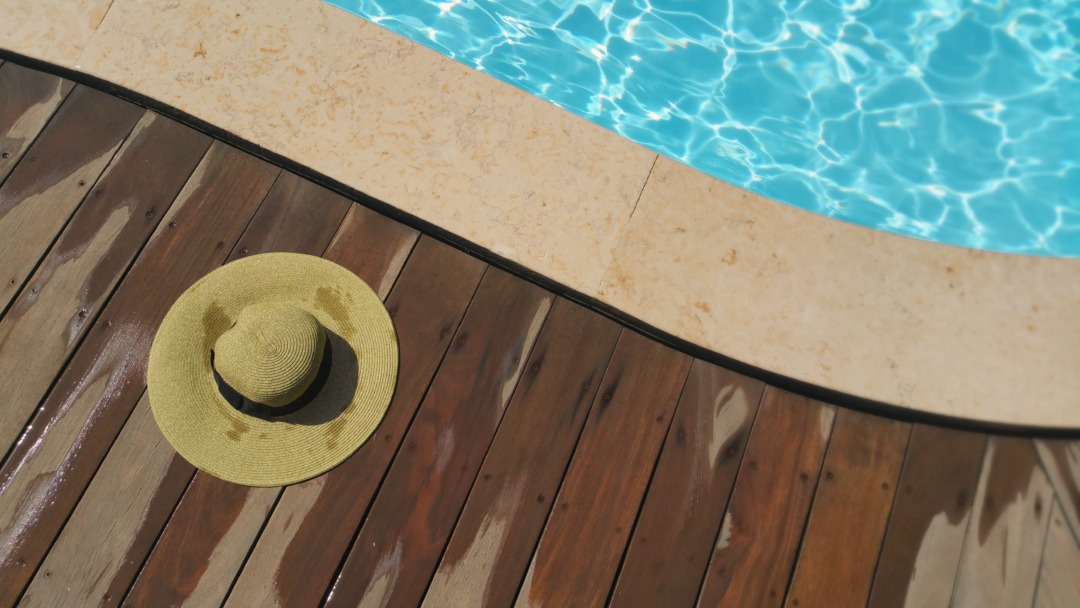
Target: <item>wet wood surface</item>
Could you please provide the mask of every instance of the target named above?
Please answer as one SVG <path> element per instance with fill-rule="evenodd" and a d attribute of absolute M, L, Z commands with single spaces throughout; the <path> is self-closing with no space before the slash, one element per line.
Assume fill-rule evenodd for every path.
<path fill-rule="evenodd" d="M 1074 534 L 1080 537 L 1080 440 L 1047 439 L 1035 440 L 1035 445 L 1044 471 L 1047 475 L 1057 495 L 1062 515 L 1068 523 Z"/>
<path fill-rule="evenodd" d="M 1080 606 L 1080 543 L 1068 524 L 1059 501 L 1055 500 L 1051 512 L 1045 547 L 1041 562 L 1041 566 L 1034 607 L 1039 608 L 1066 608 Z"/>
<path fill-rule="evenodd" d="M 0 377 L 18 376 L 21 380 L 8 386 L 4 415 L 0 420 L 0 446 L 5 454 L 53 382 L 56 371 L 61 368 L 98 315 L 103 304 L 149 238 L 209 146 L 210 139 L 168 119 L 147 112 L 94 189 L 93 195 L 81 205 L 0 323 Z"/>
<path fill-rule="evenodd" d="M 11 63 L 0 64 L 0 184 L 5 179 L 69 93 L 74 85 L 69 81 Z"/>
<path fill-rule="evenodd" d="M 413 605 L 420 602 L 486 452 L 550 308 L 552 295 L 494 268 L 488 269 L 436 376 L 403 441 L 403 449 L 398 452 L 327 598 L 327 606 L 355 605 L 362 600 L 377 605 Z"/>
<path fill-rule="evenodd" d="M 621 331 L 616 324 L 566 300 L 556 302 L 485 461 L 423 604 L 435 607 L 461 603 L 471 605 L 509 605 L 513 601 L 566 469 Z M 580 336 L 590 336 L 584 344 L 576 338 Z"/>
<path fill-rule="evenodd" d="M 884 537 L 910 432 L 910 425 L 849 410 L 841 410 L 838 414 L 826 455 L 786 606 L 864 606 L 869 596 L 876 563 Z M 838 543 L 845 548 L 840 552 L 834 551 Z"/>
<path fill-rule="evenodd" d="M 143 113 L 141 109 L 106 94 L 84 87 L 76 87 L 0 188 L 0 298 L 0 310 L 5 309 L 85 196 L 92 191 L 95 183 Z"/>
<path fill-rule="evenodd" d="M 517 598 L 516 606 L 565 606 L 602 604 L 608 596 L 649 480 L 691 364 L 690 358 L 635 333 L 624 331 L 612 357 L 574 455 Z"/>
<path fill-rule="evenodd" d="M 277 488 L 248 488 L 227 483 L 199 472 L 186 493 L 126 601 L 135 605 L 175 605 L 184 600 L 190 605 L 221 604 L 235 577 L 280 493 Z M 293 216 L 306 204 L 320 202 L 333 207 L 330 211 L 335 220 L 325 223 L 322 233 L 312 242 L 311 238 L 268 241 L 245 235 L 238 244 L 238 255 L 249 255 L 266 251 L 271 245 L 292 252 L 322 255 L 333 234 L 333 244 L 324 256 L 344 264 L 372 285 L 381 282 L 386 274 L 396 278 L 402 267 L 397 263 L 373 263 L 380 258 L 369 256 L 367 265 L 348 265 L 339 252 L 368 250 L 373 253 L 413 243 L 409 235 L 402 236 L 386 231 L 375 231 L 356 221 L 346 221 L 338 228 L 337 224 L 350 206 L 347 201 L 309 184 L 297 183 L 295 176 L 283 176 L 260 211 L 270 208 L 269 215 Z M 285 202 L 289 210 L 284 213 L 278 208 Z"/>
<path fill-rule="evenodd" d="M 278 169 L 216 142 L 159 225 L 158 230 L 115 293 L 0 470 L 0 606 L 15 598 L 40 562 L 144 391 L 146 361 L 156 328 L 176 297 L 205 273 L 221 264 L 277 176 Z"/>
<path fill-rule="evenodd" d="M 915 607 L 948 605 L 952 594 L 986 443 L 985 435 L 954 431 L 918 423 L 913 430 L 876 573 L 869 605 L 873 607 Z"/>
<path fill-rule="evenodd" d="M 1053 496 L 1050 484 L 1039 463 L 1031 440 L 1014 437 L 991 437 L 988 443 L 960 564 L 953 600 L 954 605 L 994 607 L 1029 605 L 1034 600 Z"/>
<path fill-rule="evenodd" d="M 148 422 L 137 425 L 138 432 L 120 435 L 64 530 L 42 568 L 46 571 L 65 572 L 75 570 L 73 564 L 83 564 L 81 578 L 64 580 L 60 586 L 54 577 L 43 578 L 40 569 L 26 596 L 41 599 L 42 604 L 79 604 L 106 596 L 119 600 L 127 589 L 195 472 L 193 468 L 175 454 L 154 423 L 144 395 L 132 417 L 141 416 Z M 347 200 L 325 201 L 324 190 L 294 177 L 281 176 L 259 207 L 240 240 L 233 248 L 228 260 L 266 251 L 285 251 L 322 255 L 350 204 Z M 305 213 L 311 204 L 336 202 L 336 209 L 329 207 L 320 221 L 282 221 Z M 111 510 L 114 526 L 94 528 L 89 524 Z M 131 460 L 139 461 L 138 484 L 132 485 Z M 115 495 L 127 495 L 131 500 L 117 505 Z M 207 529 L 196 522 L 194 529 Z M 133 427 L 130 420 L 124 431 Z"/>
<path fill-rule="evenodd" d="M 668 606 L 693 606 L 718 533 L 765 384 L 698 360 L 693 365 L 630 544 L 612 601 L 613 606 L 663 605 Z"/>
<path fill-rule="evenodd" d="M 5 61 L 0 66 L 0 381 L 5 387 L 0 429 L 0 605 L 45 606 L 605 606 L 1074 606 L 1080 603 L 1080 441 L 967 432 L 844 409 L 777 389 L 677 351 L 313 183 L 159 115 L 82 86 Z M 314 479 L 285 488 L 247 489 L 199 472 L 174 452 L 156 426 L 145 392 L 145 362 L 157 326 L 179 294 L 221 263 L 268 250 L 321 255 L 346 267 L 373 286 L 394 318 L 401 355 L 397 392 L 377 432 L 340 466 Z"/>
<path fill-rule="evenodd" d="M 718 533 L 699 597 L 698 606 L 779 606 L 783 601 L 834 422 L 836 408 L 769 387 L 763 397 L 740 467 L 730 502 Z"/>
<path fill-rule="evenodd" d="M 450 344 L 484 272 L 484 264 L 429 238 L 420 239 L 386 301 L 397 324 L 402 365 L 397 390 L 375 441 L 368 442 L 350 459 L 323 477 L 286 489 L 228 600 L 229 605 L 317 605 L 330 584 L 423 397 Z M 385 219 L 373 214 L 363 220 L 367 228 L 386 234 Z M 401 256 L 371 256 L 375 259 L 396 259 Z M 296 571 L 306 572 L 304 577 L 289 576 Z"/>

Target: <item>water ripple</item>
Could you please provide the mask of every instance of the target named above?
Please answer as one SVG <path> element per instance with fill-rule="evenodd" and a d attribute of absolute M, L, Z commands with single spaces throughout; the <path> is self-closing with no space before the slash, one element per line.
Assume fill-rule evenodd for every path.
<path fill-rule="evenodd" d="M 329 0 L 335 4 L 576 113 L 659 152 L 726 181 L 807 210 L 899 234 L 982 249 L 1047 256 L 1080 257 L 1080 71 L 1080 2 L 1069 0 L 856 0 L 755 2 L 748 0 L 502 0 Z"/>

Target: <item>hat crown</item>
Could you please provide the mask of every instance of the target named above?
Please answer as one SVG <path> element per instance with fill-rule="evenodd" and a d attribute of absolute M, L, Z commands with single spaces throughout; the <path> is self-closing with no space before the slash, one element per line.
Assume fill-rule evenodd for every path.
<path fill-rule="evenodd" d="M 246 307 L 237 314 L 234 325 L 220 336 L 214 346 L 214 366 L 224 381 L 241 395 L 252 401 L 274 407 L 284 406 L 299 398 L 308 388 L 318 373 L 325 346 L 325 334 L 318 320 L 309 312 L 294 305 L 278 303 L 263 303 Z"/>

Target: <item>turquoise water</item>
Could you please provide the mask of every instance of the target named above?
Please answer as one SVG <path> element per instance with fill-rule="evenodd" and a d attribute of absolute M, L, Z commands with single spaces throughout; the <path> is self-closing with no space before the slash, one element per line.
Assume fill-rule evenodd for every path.
<path fill-rule="evenodd" d="M 851 1 L 595 0 L 448 0 L 329 0 L 333 3 L 716 177 L 800 208 L 895 233 L 982 250 L 1080 258 L 1080 1 L 862 0 Z"/>

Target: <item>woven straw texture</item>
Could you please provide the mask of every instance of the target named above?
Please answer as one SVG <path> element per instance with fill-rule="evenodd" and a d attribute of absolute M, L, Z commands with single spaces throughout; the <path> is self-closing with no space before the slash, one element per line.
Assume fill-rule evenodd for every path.
<path fill-rule="evenodd" d="M 273 407 L 285 406 L 302 395 L 317 375 L 324 350 L 325 336 L 317 319 L 305 310 L 288 304 L 269 302 L 249 306 L 238 313 L 235 325 L 219 337 L 214 346 L 214 367 L 226 382 L 242 395 L 256 402 Z"/>
<path fill-rule="evenodd" d="M 303 481 L 333 468 L 358 449 L 373 433 L 389 405 L 397 378 L 398 350 L 392 321 L 378 296 L 352 272 L 321 258 L 299 254 L 272 253 L 255 256 L 227 264 L 202 278 L 178 299 L 161 324 L 151 349 L 148 367 L 148 389 L 151 406 L 159 427 L 178 453 L 200 469 L 225 480 L 249 486 L 279 486 Z M 292 414 L 266 421 L 238 412 L 221 397 L 212 375 L 210 352 L 220 337 L 236 323 L 242 312 L 252 314 L 268 304 L 292 306 L 309 312 L 324 327 L 332 358 L 330 376 L 314 401 Z"/>

